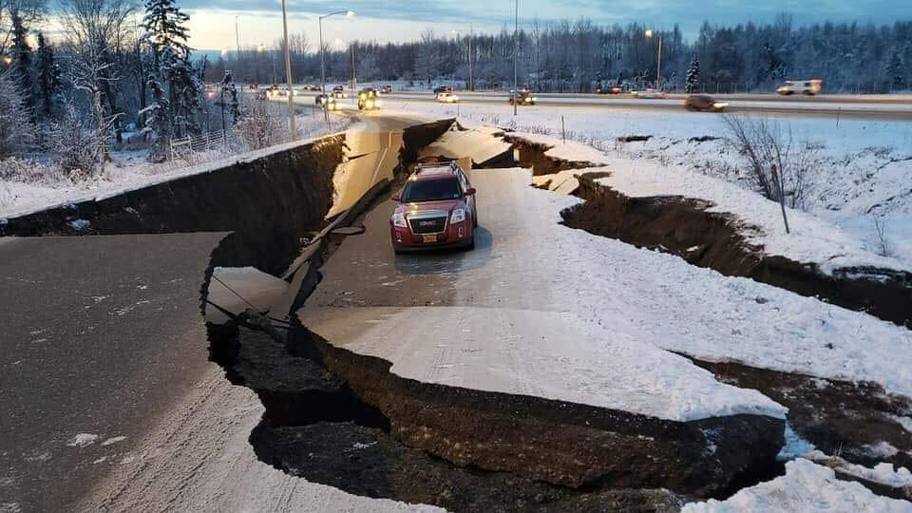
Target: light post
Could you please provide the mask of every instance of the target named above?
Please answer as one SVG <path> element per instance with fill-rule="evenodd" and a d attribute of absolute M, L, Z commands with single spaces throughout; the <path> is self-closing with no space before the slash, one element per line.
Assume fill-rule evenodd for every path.
<path fill-rule="evenodd" d="M 325 88 L 325 51 L 323 41 L 322 24 L 322 20 L 331 16 L 344 14 L 348 17 L 354 16 L 354 12 L 350 10 L 340 10 L 324 15 L 318 17 L 319 37 L 321 64 L 321 94 L 324 98 L 323 107 L 325 120 L 328 121 L 328 111 L 326 107 Z"/>
<path fill-rule="evenodd" d="M 474 90 L 473 77 L 473 69 L 472 40 L 473 30 L 471 24 L 469 35 L 466 40 L 467 42 L 467 48 L 468 74 L 468 79 L 466 85 L 466 90 Z M 457 39 L 461 37 L 461 31 L 453 29 L 452 32 L 457 38 Z"/>
<path fill-rule="evenodd" d="M 287 95 L 288 101 L 288 106 L 289 128 L 292 142 L 297 139 L 297 134 L 294 110 L 294 95 L 289 43 L 288 38 L 287 16 L 286 7 L 286 1 L 282 0 L 283 30 L 284 49 L 286 78 L 288 89 Z"/>
<path fill-rule="evenodd" d="M 518 86 L 518 66 L 517 62 L 518 56 L 518 0 L 515 0 L 515 17 L 514 40 L 513 64 L 514 70 L 514 85 L 512 94 L 514 111 L 513 115 L 516 116 L 518 112 L 518 104 L 517 100 Z"/>
<path fill-rule="evenodd" d="M 659 34 L 658 38 L 657 51 L 657 61 L 656 84 L 656 90 L 661 90 L 660 83 L 661 85 L 661 65 L 662 43 L 662 38 Z M 654 32 L 651 28 L 645 31 L 645 36 L 650 39 L 654 36 Z"/>

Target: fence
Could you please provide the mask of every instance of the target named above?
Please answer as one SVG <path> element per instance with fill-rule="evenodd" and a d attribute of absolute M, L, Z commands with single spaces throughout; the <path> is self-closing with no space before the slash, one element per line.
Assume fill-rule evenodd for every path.
<path fill-rule="evenodd" d="M 234 129 L 229 129 L 210 132 L 194 136 L 171 140 L 169 160 L 174 167 L 196 164 L 218 158 L 228 153 L 233 153 L 239 146 L 238 135 Z"/>

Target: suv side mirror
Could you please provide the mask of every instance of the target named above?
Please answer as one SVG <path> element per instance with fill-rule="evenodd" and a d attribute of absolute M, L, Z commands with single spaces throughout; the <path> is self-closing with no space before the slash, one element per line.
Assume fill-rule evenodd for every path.
<path fill-rule="evenodd" d="M 400 195 L 398 194 L 394 194 L 393 196 L 392 194 L 391 200 L 395 202 L 400 202 Z"/>
<path fill-rule="evenodd" d="M 476 193 L 476 189 L 470 187 L 465 191 L 465 195 L 468 196 L 474 195 Z"/>

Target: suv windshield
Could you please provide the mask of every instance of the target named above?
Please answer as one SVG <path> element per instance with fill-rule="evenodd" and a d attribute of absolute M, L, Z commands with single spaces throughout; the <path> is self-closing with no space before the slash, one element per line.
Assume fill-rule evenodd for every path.
<path fill-rule="evenodd" d="M 442 179 L 410 181 L 406 184 L 400 197 L 401 201 L 407 203 L 457 199 L 462 197 L 463 193 L 457 179 L 455 177 Z"/>

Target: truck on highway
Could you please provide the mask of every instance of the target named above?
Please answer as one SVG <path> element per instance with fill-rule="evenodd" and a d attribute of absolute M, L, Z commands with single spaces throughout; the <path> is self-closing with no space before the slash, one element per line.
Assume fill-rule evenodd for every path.
<path fill-rule="evenodd" d="M 813 79 L 809 80 L 791 81 L 786 81 L 776 89 L 779 95 L 787 96 L 795 94 L 811 95 L 811 96 L 819 94 L 822 89 L 822 80 L 818 79 Z"/>

